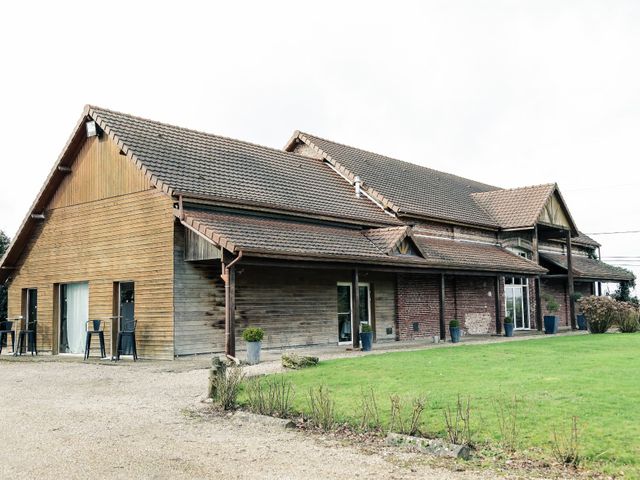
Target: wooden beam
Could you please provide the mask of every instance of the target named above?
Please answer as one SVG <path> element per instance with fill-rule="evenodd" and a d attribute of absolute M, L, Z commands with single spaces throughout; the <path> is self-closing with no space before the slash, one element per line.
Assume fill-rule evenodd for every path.
<path fill-rule="evenodd" d="M 369 291 L 370 301 L 369 305 L 370 311 L 371 324 L 373 331 L 373 342 L 377 342 L 377 323 L 376 319 L 375 296 L 375 287 L 373 281 L 369 285 Z"/>
<path fill-rule="evenodd" d="M 501 336 L 502 332 L 501 307 L 501 298 L 500 291 L 501 281 L 501 277 L 497 276 L 495 277 L 494 286 L 495 308 L 495 320 L 496 334 Z"/>
<path fill-rule="evenodd" d="M 355 350 L 360 347 L 359 335 L 360 325 L 359 313 L 360 309 L 359 280 L 359 274 L 357 266 L 352 272 L 352 345 Z"/>
<path fill-rule="evenodd" d="M 575 305 L 574 296 L 574 278 L 572 266 L 572 245 L 571 232 L 567 231 L 566 235 L 567 257 L 567 283 L 569 298 L 569 307 L 571 330 L 577 330 L 576 321 Z"/>
<path fill-rule="evenodd" d="M 541 290 L 540 279 L 538 276 L 534 281 L 534 289 L 536 309 L 536 327 L 538 331 L 542 331 L 543 321 L 543 315 L 541 303 Z"/>
<path fill-rule="evenodd" d="M 439 320 L 440 324 L 440 339 L 445 341 L 446 337 L 446 333 L 445 310 L 445 276 L 443 272 L 440 276 L 439 302 L 439 312 L 440 316 Z"/>

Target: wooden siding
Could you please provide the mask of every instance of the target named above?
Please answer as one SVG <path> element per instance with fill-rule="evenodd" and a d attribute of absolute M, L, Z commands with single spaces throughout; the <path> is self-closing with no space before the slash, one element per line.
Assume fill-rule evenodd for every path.
<path fill-rule="evenodd" d="M 76 168 L 77 176 L 64 180 L 51 205 L 66 205 L 45 211 L 46 218 L 37 227 L 19 261 L 16 272 L 9 286 L 9 315 L 21 315 L 21 291 L 25 288 L 38 288 L 39 347 L 43 350 L 56 349 L 58 336 L 56 288 L 57 284 L 89 281 L 89 318 L 105 318 L 113 315 L 114 281 L 131 281 L 135 283 L 135 314 L 138 321 L 137 337 L 140 355 L 146 357 L 173 358 L 173 278 L 172 257 L 174 218 L 172 200 L 163 193 L 149 187 L 140 191 L 139 171 L 113 148 L 113 144 L 107 140 L 90 139 L 80 153 L 78 161 L 91 163 L 100 159 L 100 169 L 92 170 L 88 166 Z M 124 180 L 116 190 L 103 189 L 91 192 L 91 179 L 86 177 L 90 170 L 93 176 Z M 107 345 L 110 340 L 110 332 L 107 328 Z M 108 198 L 94 199 L 105 194 Z M 124 179 L 127 170 L 130 179 Z"/>
<path fill-rule="evenodd" d="M 222 255 L 221 253 L 221 249 L 212 244 L 209 240 L 204 239 L 201 235 L 185 227 L 185 235 L 184 258 L 187 261 L 194 261 L 220 259 Z"/>
<path fill-rule="evenodd" d="M 241 332 L 249 326 L 259 326 L 265 330 L 264 348 L 337 343 L 337 282 L 350 281 L 350 273 L 346 271 L 244 266 L 241 261 L 237 266 L 236 307 L 236 337 L 238 350 L 244 349 Z M 175 230 L 174 269 L 175 341 L 177 355 L 216 352 L 224 350 L 224 285 L 220 277 L 220 265 L 219 261 L 203 262 L 184 262 L 184 230 L 179 226 Z M 378 340 L 395 338 L 395 277 L 391 274 L 361 272 L 361 281 L 373 284 Z M 391 334 L 386 333 L 387 326 L 392 328 Z"/>
<path fill-rule="evenodd" d="M 72 170 L 63 181 L 50 202 L 48 209 L 58 208 L 126 194 L 149 189 L 149 181 L 145 178 L 144 173 L 133 165 L 130 159 L 120 153 L 119 147 L 105 136 L 101 139 L 94 137 L 90 138 L 85 142 L 71 168 Z"/>

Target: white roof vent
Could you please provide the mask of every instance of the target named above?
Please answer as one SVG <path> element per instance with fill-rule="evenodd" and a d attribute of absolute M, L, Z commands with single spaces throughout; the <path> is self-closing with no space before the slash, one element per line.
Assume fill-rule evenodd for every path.
<path fill-rule="evenodd" d="M 355 196 L 356 198 L 360 198 L 361 196 L 361 179 L 359 176 L 355 176 L 354 180 L 355 192 Z"/>

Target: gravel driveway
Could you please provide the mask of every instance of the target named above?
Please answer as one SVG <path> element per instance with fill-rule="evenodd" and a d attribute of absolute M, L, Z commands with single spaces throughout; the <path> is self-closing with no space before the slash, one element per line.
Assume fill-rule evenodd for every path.
<path fill-rule="evenodd" d="M 0 361 L 0 398 L 3 406 L 0 415 L 0 478 L 127 478 L 322 479 L 337 478 L 397 479 L 412 478 L 447 479 L 479 478 L 471 473 L 444 471 L 420 464 L 409 454 L 374 455 L 363 452 L 352 446 L 341 445 L 335 440 L 270 426 L 248 424 L 232 418 L 204 417 L 190 413 L 199 401 L 206 384 L 207 372 L 193 364 L 178 362 L 143 362 L 113 365 L 64 361 Z"/>

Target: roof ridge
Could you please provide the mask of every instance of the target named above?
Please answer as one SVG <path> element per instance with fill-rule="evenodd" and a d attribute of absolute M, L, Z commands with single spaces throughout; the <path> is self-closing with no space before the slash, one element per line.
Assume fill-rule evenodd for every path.
<path fill-rule="evenodd" d="M 297 129 L 298 135 L 302 135 L 332 143 L 344 147 L 355 149 L 370 154 L 375 155 L 415 167 L 416 167 L 440 174 L 471 182 L 498 190 L 502 188 L 482 182 L 474 180 L 451 173 L 429 167 L 405 160 L 404 160 L 358 147 L 339 142 L 316 135 L 304 132 Z"/>
<path fill-rule="evenodd" d="M 542 184 L 530 185 L 520 187 L 506 188 L 500 188 L 495 190 L 491 190 L 483 192 L 475 192 L 471 193 L 472 196 L 502 192 L 508 192 L 522 190 L 533 189 L 543 187 L 557 187 L 557 183 L 546 183 Z"/>
<path fill-rule="evenodd" d="M 84 109 L 91 110 L 96 112 L 103 111 L 116 115 L 120 115 L 134 119 L 140 120 L 162 126 L 177 129 L 186 132 L 194 133 L 202 135 L 240 143 L 246 145 L 265 149 L 294 157 L 304 157 L 305 159 L 310 158 L 300 154 L 286 151 L 281 149 L 243 140 L 236 138 L 186 127 L 160 121 L 149 118 L 110 109 L 94 105 L 87 104 Z"/>

